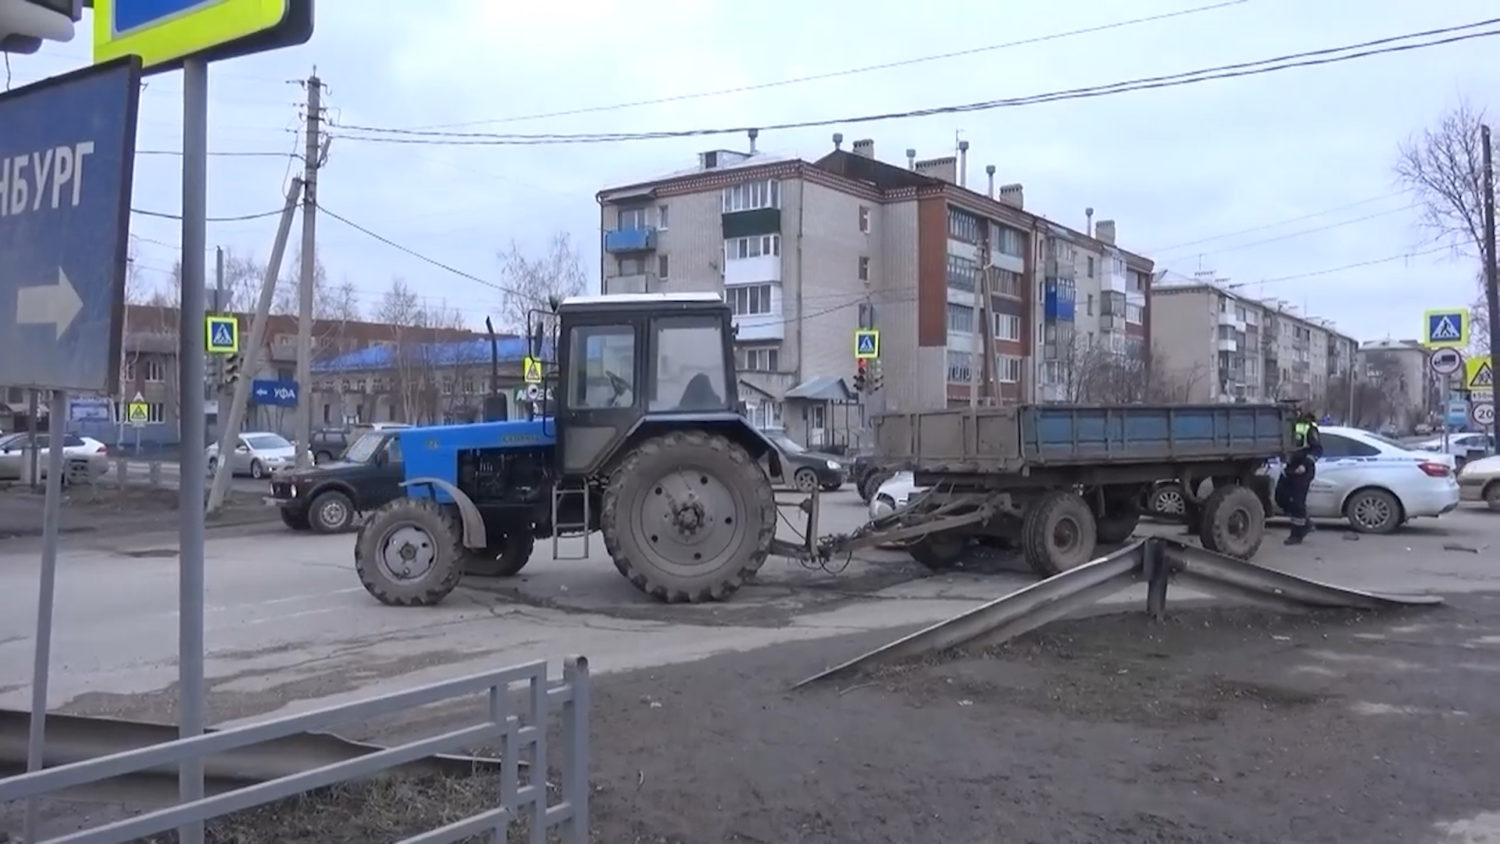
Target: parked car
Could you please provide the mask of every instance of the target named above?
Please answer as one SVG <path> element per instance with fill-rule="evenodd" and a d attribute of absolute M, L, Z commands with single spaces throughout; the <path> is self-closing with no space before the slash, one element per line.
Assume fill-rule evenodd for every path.
<path fill-rule="evenodd" d="M 279 507 L 282 521 L 293 530 L 309 530 L 319 533 L 333 533 L 349 529 L 358 514 L 373 510 L 403 495 L 403 468 L 399 437 L 389 430 L 364 432 L 347 447 L 340 458 L 307 468 L 292 468 L 272 473 L 271 481 L 272 495 L 266 499 L 266 503 Z"/>
<path fill-rule="evenodd" d="M 809 450 L 789 437 L 784 431 L 772 429 L 763 432 L 782 454 L 788 476 L 782 479 L 801 492 L 810 492 L 820 487 L 825 491 L 837 491 L 846 482 L 847 472 L 842 462 L 833 455 Z"/>
<path fill-rule="evenodd" d="M 311 434 L 309 440 L 309 448 L 315 463 L 324 463 L 340 457 L 348 446 L 370 431 L 385 431 L 413 427 L 405 423 L 383 422 L 379 423 L 359 424 L 347 427 L 332 427 L 320 428 Z"/>
<path fill-rule="evenodd" d="M 1491 511 L 1500 512 L 1500 456 L 1492 456 L 1480 459 L 1468 461 L 1459 472 L 1457 480 L 1459 487 L 1461 500 L 1466 501 L 1485 502 Z"/>
<path fill-rule="evenodd" d="M 1454 456 L 1456 467 L 1462 467 L 1471 457 L 1476 450 L 1486 456 L 1496 454 L 1496 442 L 1494 437 L 1482 432 L 1449 433 L 1446 446 L 1442 437 L 1429 438 L 1410 447 L 1420 451 L 1437 452 Z"/>
<path fill-rule="evenodd" d="M 237 444 L 230 458 L 230 470 L 233 475 L 247 475 L 256 479 L 267 478 L 272 471 L 293 467 L 295 458 L 295 446 L 281 435 L 271 432 L 246 432 L 238 437 Z M 217 470 L 218 458 L 218 443 L 213 443 L 206 450 L 208 472 L 212 473 Z"/>
<path fill-rule="evenodd" d="M 900 471 L 881 484 L 872 496 L 868 508 L 869 516 L 872 520 L 880 518 L 906 506 L 913 495 L 926 489 L 915 485 L 913 473 L 909 471 Z"/>
<path fill-rule="evenodd" d="M 1460 492 L 1455 473 L 1455 459 L 1452 455 L 1414 449 L 1370 431 L 1334 426 L 1319 429 L 1325 454 L 1319 459 L 1307 499 L 1308 515 L 1314 519 L 1346 519 L 1355 530 L 1365 533 L 1390 534 L 1412 518 L 1437 517 L 1458 507 Z M 1272 492 L 1284 466 L 1279 458 L 1269 462 L 1263 472 L 1269 482 L 1260 490 L 1268 515 L 1276 512 Z"/>
<path fill-rule="evenodd" d="M 34 434 L 24 432 L 0 436 L 0 480 L 17 480 L 23 476 L 25 461 L 29 459 L 27 455 L 32 448 L 37 449 L 38 477 L 45 478 L 49 459 L 51 436 L 45 432 Z M 72 466 L 84 466 L 91 480 L 101 477 L 108 472 L 108 449 L 103 443 L 95 439 L 72 434 L 64 434 L 63 452 L 66 463 Z"/>

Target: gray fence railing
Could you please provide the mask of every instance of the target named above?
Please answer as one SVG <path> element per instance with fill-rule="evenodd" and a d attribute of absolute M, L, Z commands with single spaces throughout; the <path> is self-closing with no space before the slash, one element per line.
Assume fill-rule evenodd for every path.
<path fill-rule="evenodd" d="M 401 764 L 460 747 L 499 743 L 500 779 L 495 808 L 406 839 L 402 844 L 439 844 L 487 834 L 495 844 L 504 844 L 512 822 L 526 820 L 532 844 L 545 844 L 554 829 L 567 844 L 588 842 L 589 678 L 587 659 L 577 656 L 566 661 L 561 681 L 549 681 L 546 661 L 536 661 L 358 701 L 36 771 L 0 780 L 0 803 L 38 799 L 56 792 L 162 766 L 172 765 L 297 734 L 399 713 L 415 708 L 483 693 L 488 695 L 486 717 L 481 722 L 344 761 L 48 839 L 49 844 L 118 844 L 229 814 L 346 781 L 365 778 Z M 559 772 L 558 800 L 549 804 L 547 775 L 549 715 L 554 708 L 559 712 L 560 761 L 550 766 Z M 523 704 L 516 708 L 509 689 L 515 684 L 526 684 Z"/>

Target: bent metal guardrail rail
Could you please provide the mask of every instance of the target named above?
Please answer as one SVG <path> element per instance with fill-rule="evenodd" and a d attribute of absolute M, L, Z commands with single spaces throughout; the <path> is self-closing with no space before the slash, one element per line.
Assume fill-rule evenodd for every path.
<path fill-rule="evenodd" d="M 531 841 L 544 844 L 553 830 L 568 844 L 586 844 L 589 836 L 588 736 L 589 676 L 587 660 L 579 656 L 566 661 L 561 682 L 549 682 L 547 661 L 535 661 L 372 698 L 132 750 L 0 780 L 0 803 L 35 799 L 67 789 L 160 766 L 176 764 L 301 733 L 397 713 L 466 696 L 487 693 L 487 718 L 479 723 L 354 758 L 46 840 L 50 844 L 118 844 L 247 809 L 337 783 L 367 777 L 411 761 L 467 745 L 497 741 L 500 746 L 500 780 L 497 807 L 405 840 L 402 844 L 439 844 L 487 834 L 498 844 L 505 842 L 510 824 L 519 817 L 529 821 Z M 554 706 L 560 711 L 560 801 L 548 806 L 548 718 Z M 511 685 L 527 684 L 522 714 L 512 713 Z M 522 783 L 520 756 L 528 756 L 527 775 Z"/>
<path fill-rule="evenodd" d="M 877 664 L 897 661 L 961 646 L 993 646 L 1068 615 L 1135 584 L 1147 583 L 1147 612 L 1157 618 L 1164 616 L 1168 584 L 1174 582 L 1191 589 L 1281 610 L 1317 608 L 1383 609 L 1444 603 L 1438 595 L 1386 595 L 1330 585 L 1260 566 L 1163 537 L 1150 537 L 1105 556 L 1040 581 L 914 633 L 799 682 L 793 688 L 848 675 Z"/>

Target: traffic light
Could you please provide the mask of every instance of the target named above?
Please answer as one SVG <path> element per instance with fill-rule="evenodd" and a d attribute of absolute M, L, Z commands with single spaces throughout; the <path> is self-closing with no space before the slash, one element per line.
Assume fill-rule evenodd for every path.
<path fill-rule="evenodd" d="M 857 369 L 854 378 L 854 388 L 857 393 L 862 393 L 866 392 L 868 383 L 867 370 L 867 365 L 865 360 L 861 359 L 857 361 Z"/>
<path fill-rule="evenodd" d="M 82 0 L 0 0 L 0 51 L 27 54 L 38 52 L 44 41 L 68 42 L 74 37 L 74 24 L 81 18 Z"/>
<path fill-rule="evenodd" d="M 240 354 L 234 354 L 229 356 L 224 359 L 224 381 L 226 385 L 234 385 L 239 379 L 241 374 L 242 358 Z"/>
<path fill-rule="evenodd" d="M 874 364 L 870 379 L 870 392 L 877 392 L 883 388 L 883 369 L 878 359 L 877 359 Z"/>

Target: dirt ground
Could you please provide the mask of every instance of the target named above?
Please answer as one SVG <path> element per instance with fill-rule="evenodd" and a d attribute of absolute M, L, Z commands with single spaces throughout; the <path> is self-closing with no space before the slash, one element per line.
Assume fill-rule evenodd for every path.
<path fill-rule="evenodd" d="M 610 844 L 825 844 L 1152 842 L 1156 844 L 1325 842 L 1471 844 L 1484 813 L 1500 811 L 1500 761 L 1494 752 L 1500 729 L 1500 595 L 1453 596 L 1448 607 L 1381 616 L 1344 613 L 1284 616 L 1249 610 L 1186 610 L 1157 625 L 1136 614 L 1059 623 L 985 653 L 954 653 L 826 686 L 789 692 L 791 683 L 894 637 L 890 634 L 803 643 L 595 680 L 592 713 L 593 840 Z M 212 842 L 390 842 L 492 805 L 495 784 L 484 776 L 460 780 L 387 782 L 349 788 L 239 815 L 209 827 Z M 427 716 L 421 735 L 458 726 Z"/>
<path fill-rule="evenodd" d="M 89 533 L 109 535 L 173 529 L 177 524 L 178 490 L 164 487 L 102 487 L 63 491 L 61 530 L 63 534 Z M 41 536 L 43 527 L 44 495 L 21 485 L 12 485 L 0 491 L 0 540 Z M 210 521 L 210 525 L 233 525 L 277 520 L 274 508 L 264 507 L 260 496 L 233 491 L 227 496 L 225 508 Z"/>

